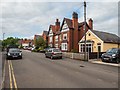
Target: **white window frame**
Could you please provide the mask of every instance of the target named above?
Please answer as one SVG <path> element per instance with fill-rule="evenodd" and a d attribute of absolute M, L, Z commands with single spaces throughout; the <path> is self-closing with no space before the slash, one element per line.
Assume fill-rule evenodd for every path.
<path fill-rule="evenodd" d="M 55 44 L 55 47 L 58 48 L 58 44 L 59 43 Z"/>
<path fill-rule="evenodd" d="M 68 49 L 68 44 L 66 43 L 62 43 L 61 51 L 62 50 L 63 50 L 67 51 Z"/>
<path fill-rule="evenodd" d="M 52 44 L 49 44 L 50 47 L 52 47 Z"/>
<path fill-rule="evenodd" d="M 91 48 L 91 52 L 93 52 L 93 43 L 86 43 L 86 44 L 86 48 L 89 50 L 88 48 Z M 82 45 L 85 45 L 84 43 L 80 43 L 80 47 L 78 48 L 80 48 L 80 52 L 84 52 L 84 46 Z M 91 46 L 87 46 L 87 45 L 91 44 Z M 86 51 L 87 51 L 88 50 L 86 50 Z"/>

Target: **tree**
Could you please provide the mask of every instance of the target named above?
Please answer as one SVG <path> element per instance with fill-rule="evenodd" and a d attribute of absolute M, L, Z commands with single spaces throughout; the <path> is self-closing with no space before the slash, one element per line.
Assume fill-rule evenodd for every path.
<path fill-rule="evenodd" d="M 35 46 L 38 47 L 45 48 L 46 47 L 46 43 L 42 37 L 40 37 L 36 39 L 35 42 Z"/>
<path fill-rule="evenodd" d="M 2 45 L 3 47 L 7 47 L 9 45 L 18 45 L 18 40 L 21 40 L 18 38 L 8 37 L 8 38 L 2 41 Z"/>

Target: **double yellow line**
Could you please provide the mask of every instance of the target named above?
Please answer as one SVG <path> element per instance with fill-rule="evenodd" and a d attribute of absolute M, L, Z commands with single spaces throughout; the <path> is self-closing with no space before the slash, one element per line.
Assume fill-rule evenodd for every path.
<path fill-rule="evenodd" d="M 10 85 L 10 89 L 12 90 L 13 89 L 18 90 L 16 81 L 14 73 L 13 66 L 11 60 L 8 60 L 8 63 L 9 73 Z"/>

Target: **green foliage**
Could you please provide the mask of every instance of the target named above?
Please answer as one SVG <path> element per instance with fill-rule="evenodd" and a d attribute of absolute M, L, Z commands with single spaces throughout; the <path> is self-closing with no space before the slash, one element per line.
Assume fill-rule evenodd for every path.
<path fill-rule="evenodd" d="M 8 37 L 8 38 L 2 41 L 2 45 L 3 47 L 7 47 L 9 45 L 18 45 L 18 40 L 21 40 L 18 38 Z"/>
<path fill-rule="evenodd" d="M 35 40 L 35 46 L 38 47 L 45 48 L 46 46 L 46 41 L 43 41 L 45 40 L 41 37 L 39 37 L 39 38 Z"/>

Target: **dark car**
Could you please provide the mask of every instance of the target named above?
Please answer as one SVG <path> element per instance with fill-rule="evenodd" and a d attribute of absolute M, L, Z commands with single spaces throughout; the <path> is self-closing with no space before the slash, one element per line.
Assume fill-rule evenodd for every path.
<path fill-rule="evenodd" d="M 51 48 L 49 49 L 45 52 L 46 59 L 48 57 L 52 58 L 50 59 L 56 58 L 61 58 L 62 60 L 62 51 L 61 53 L 60 49 L 55 48 Z"/>
<path fill-rule="evenodd" d="M 119 63 L 120 61 L 120 49 L 116 48 L 112 48 L 112 49 L 107 50 L 107 52 L 102 54 L 101 58 L 103 62 L 106 61 L 110 62 L 114 62 Z"/>
<path fill-rule="evenodd" d="M 22 51 L 21 53 L 20 49 L 16 48 L 9 48 L 9 50 L 8 50 L 6 55 L 6 59 L 12 59 L 17 58 L 22 59 Z"/>

